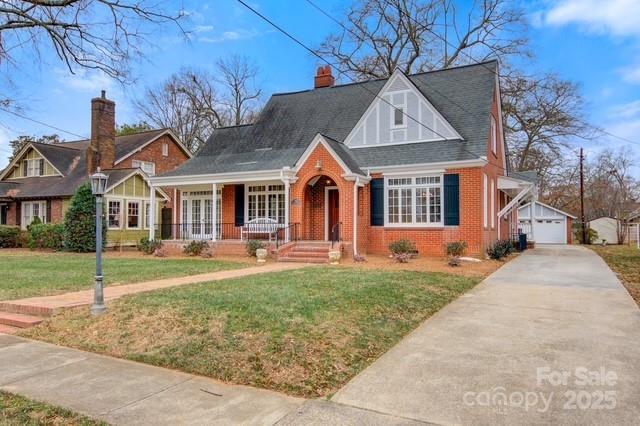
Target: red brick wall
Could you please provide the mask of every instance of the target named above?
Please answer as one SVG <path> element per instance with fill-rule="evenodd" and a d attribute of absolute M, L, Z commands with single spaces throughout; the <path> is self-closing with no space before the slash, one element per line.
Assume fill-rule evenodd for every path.
<path fill-rule="evenodd" d="M 185 162 L 188 158 L 187 154 L 180 148 L 170 136 L 164 135 L 145 147 L 141 151 L 136 153 L 114 166 L 114 168 L 133 168 L 132 164 L 133 160 L 146 161 L 155 163 L 156 170 L 156 174 L 161 174 L 173 170 Z M 168 143 L 169 148 L 167 157 L 162 155 L 162 147 L 163 143 Z"/>
<path fill-rule="evenodd" d="M 20 210 L 17 202 L 13 202 L 8 204 L 9 208 L 7 214 L 7 225 L 18 226 L 20 223 Z"/>
<path fill-rule="evenodd" d="M 567 234 L 567 244 L 573 244 L 573 218 L 569 217 L 566 218 L 566 222 L 567 230 L 566 228 Z"/>
<path fill-rule="evenodd" d="M 52 199 L 50 205 L 51 211 L 50 215 L 52 223 L 64 223 L 63 200 L 61 199 Z"/>
<path fill-rule="evenodd" d="M 342 224 L 342 234 L 345 245 L 349 250 L 353 236 L 353 190 L 354 182 L 345 180 L 341 175 L 346 173 L 327 149 L 322 145 L 318 145 L 297 173 L 298 178 L 297 182 L 291 185 L 291 200 L 299 200 L 291 205 L 291 223 L 301 223 L 300 230 L 302 238 L 324 239 L 324 187 L 328 178 L 338 187 L 339 195 L 339 217 Z M 309 181 L 318 176 L 323 176 L 316 184 L 317 188 L 309 188 Z M 319 160 L 323 163 L 321 170 L 317 170 L 315 166 Z"/>

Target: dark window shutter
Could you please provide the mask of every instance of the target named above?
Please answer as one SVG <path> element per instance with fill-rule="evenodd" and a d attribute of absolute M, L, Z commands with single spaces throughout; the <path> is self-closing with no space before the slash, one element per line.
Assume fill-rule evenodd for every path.
<path fill-rule="evenodd" d="M 235 226 L 244 226 L 244 199 L 245 201 L 244 192 L 245 188 L 243 184 L 235 186 Z"/>
<path fill-rule="evenodd" d="M 384 226 L 384 179 L 382 178 L 371 179 L 370 186 L 371 210 L 371 226 Z"/>
<path fill-rule="evenodd" d="M 46 203 L 46 223 L 52 223 L 51 218 L 51 207 L 52 203 L 51 200 L 47 200 Z"/>
<path fill-rule="evenodd" d="M 458 226 L 460 223 L 460 213 L 459 190 L 459 174 L 444 174 L 444 225 L 449 226 Z"/>

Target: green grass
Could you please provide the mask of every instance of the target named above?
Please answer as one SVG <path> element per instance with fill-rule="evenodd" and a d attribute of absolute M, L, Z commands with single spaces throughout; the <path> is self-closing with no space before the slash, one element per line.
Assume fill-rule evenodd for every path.
<path fill-rule="evenodd" d="M 70 425 L 85 426 L 106 425 L 106 423 L 96 421 L 68 410 L 57 407 L 44 403 L 30 400 L 20 396 L 2 391 L 0 391 L 0 426 L 21 426 L 26 425 L 30 426 L 43 425 Z"/>
<path fill-rule="evenodd" d="M 640 250 L 634 246 L 619 245 L 597 246 L 589 246 L 604 259 L 614 272 L 616 272 L 627 289 L 636 302 L 640 305 Z"/>
<path fill-rule="evenodd" d="M 95 272 L 95 257 L 91 255 L 63 253 L 59 254 L 45 253 L 33 253 L 15 254 L 15 252 L 3 253 L 0 249 L 0 300 L 7 300 L 37 296 L 42 296 L 92 288 Z M 104 273 L 106 285 L 125 284 L 155 279 L 190 275 L 242 267 L 246 264 L 206 259 L 171 259 L 151 257 L 128 258 L 107 256 L 104 260 Z"/>
<path fill-rule="evenodd" d="M 123 298 L 111 304 L 109 313 L 96 319 L 87 314 L 87 309 L 68 311 L 24 333 L 29 337 L 212 377 L 234 383 L 251 385 L 280 391 L 299 396 L 316 397 L 330 394 L 381 355 L 424 320 L 477 283 L 481 279 L 438 273 L 366 270 L 353 268 L 312 267 L 299 270 L 259 275 L 170 289 Z"/>

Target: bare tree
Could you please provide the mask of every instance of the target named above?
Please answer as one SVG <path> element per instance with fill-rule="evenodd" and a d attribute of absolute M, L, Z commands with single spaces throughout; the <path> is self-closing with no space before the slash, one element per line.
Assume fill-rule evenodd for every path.
<path fill-rule="evenodd" d="M 37 54 L 46 49 L 52 49 L 58 57 L 72 73 L 78 68 L 97 69 L 121 81 L 127 81 L 130 75 L 129 63 L 131 59 L 142 55 L 142 47 L 148 39 L 145 29 L 148 24 L 175 23 L 182 32 L 180 22 L 184 16 L 181 10 L 173 12 L 163 10 L 157 1 L 140 0 L 0 0 L 0 62 L 14 62 L 18 60 L 18 53 L 30 47 Z"/>
<path fill-rule="evenodd" d="M 226 124 L 217 90 L 213 85 L 214 77 L 205 72 L 185 69 L 173 75 L 161 85 L 147 89 L 143 97 L 134 101 L 135 106 L 144 121 L 155 126 L 171 128 L 181 139 L 184 144 L 193 152 L 197 151 L 210 135 L 212 130 Z"/>
<path fill-rule="evenodd" d="M 561 79 L 552 73 L 538 78 L 520 77 L 513 76 L 505 80 L 502 89 L 506 139 L 509 146 L 511 166 L 514 170 L 536 170 L 542 179 L 542 191 L 547 180 L 551 180 L 555 172 L 565 175 L 562 169 L 555 170 L 561 166 L 573 139 L 578 138 L 589 138 L 593 136 L 591 128 L 582 118 L 584 103 L 576 84 Z"/>
<path fill-rule="evenodd" d="M 495 57 L 503 58 L 524 51 L 527 41 L 522 35 L 525 27 L 524 12 L 505 0 L 486 0 L 474 3 L 466 13 L 461 13 L 452 0 L 358 0 L 351 8 L 342 24 L 343 30 L 327 37 L 316 52 L 333 62 L 352 77 L 360 80 L 387 77 L 397 68 L 408 74 L 458 65 Z"/>
<path fill-rule="evenodd" d="M 258 68 L 245 57 L 234 55 L 227 59 L 222 59 L 217 62 L 217 67 L 220 73 L 220 77 L 218 80 L 222 85 L 224 94 L 222 101 L 227 109 L 227 113 L 230 122 L 238 125 L 253 121 L 258 111 L 262 90 L 256 87 L 255 79 L 258 73 Z"/>

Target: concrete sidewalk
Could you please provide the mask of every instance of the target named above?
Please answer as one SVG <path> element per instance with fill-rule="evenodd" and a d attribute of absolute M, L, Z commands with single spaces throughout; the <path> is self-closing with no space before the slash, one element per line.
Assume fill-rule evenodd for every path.
<path fill-rule="evenodd" d="M 127 295 L 156 290 L 166 288 L 227 279 L 272 272 L 277 272 L 297 269 L 307 266 L 306 264 L 286 263 L 276 262 L 258 266 L 179 277 L 156 280 L 124 285 L 106 286 L 104 290 L 104 297 L 107 302 Z M 49 296 L 37 297 L 0 302 L 0 311 L 15 312 L 23 314 L 40 315 L 51 315 L 58 309 L 89 305 L 93 302 L 94 289 Z"/>
<path fill-rule="evenodd" d="M 599 256 L 585 248 L 574 246 L 542 246 L 525 253 L 499 270 L 474 289 L 436 314 L 339 391 L 331 400 L 342 404 L 422 421 L 442 424 L 640 424 L 640 310 L 616 277 Z M 595 379 L 594 383 L 583 383 L 583 374 Z"/>
<path fill-rule="evenodd" d="M 61 406 L 112 424 L 158 425 L 223 424 L 272 425 L 302 404 L 304 400 L 269 391 L 256 389 L 250 387 L 225 384 L 215 380 L 179 372 L 29 340 L 7 335 L 0 334 L 0 389 Z"/>

